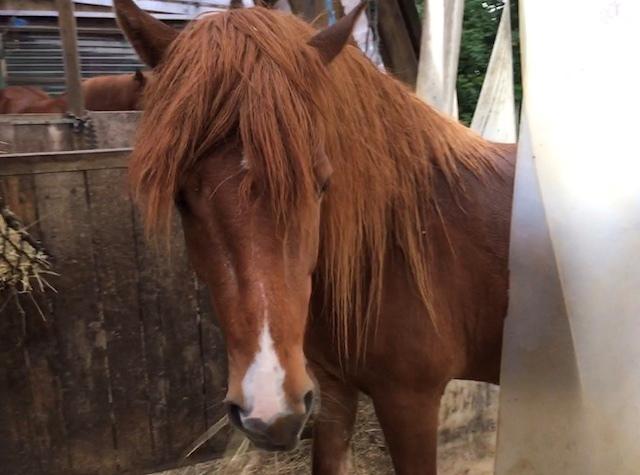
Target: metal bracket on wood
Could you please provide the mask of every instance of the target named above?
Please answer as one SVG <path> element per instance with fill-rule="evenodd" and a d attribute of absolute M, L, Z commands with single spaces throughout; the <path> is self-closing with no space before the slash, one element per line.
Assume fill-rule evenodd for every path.
<path fill-rule="evenodd" d="M 72 128 L 73 132 L 79 134 L 83 134 L 85 138 L 87 146 L 92 149 L 97 148 L 97 138 L 95 128 L 93 122 L 89 116 L 83 116 L 81 117 L 69 112 L 65 115 L 72 121 Z"/>

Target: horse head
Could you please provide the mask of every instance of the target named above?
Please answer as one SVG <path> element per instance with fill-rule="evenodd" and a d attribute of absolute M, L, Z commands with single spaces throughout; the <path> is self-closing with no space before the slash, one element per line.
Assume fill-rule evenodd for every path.
<path fill-rule="evenodd" d="M 316 387 L 303 350 L 314 271 L 318 260 L 322 202 L 333 169 L 316 130 L 317 98 L 310 90 L 322 86 L 321 76 L 348 41 L 362 6 L 319 34 L 295 18 L 261 8 L 237 10 L 196 20 L 179 34 L 140 9 L 130 0 L 114 1 L 120 26 L 144 62 L 155 70 L 130 167 L 131 180 L 142 201 L 148 226 L 165 221 L 176 204 L 181 217 L 188 253 L 196 273 L 207 285 L 226 340 L 229 375 L 226 399 L 230 420 L 261 448 L 280 450 L 294 448 L 313 405 Z M 293 59 L 280 46 L 292 41 L 300 53 Z"/>

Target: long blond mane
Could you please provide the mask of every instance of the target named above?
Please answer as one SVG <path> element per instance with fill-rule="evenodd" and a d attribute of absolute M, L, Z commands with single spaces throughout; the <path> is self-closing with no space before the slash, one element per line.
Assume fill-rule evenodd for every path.
<path fill-rule="evenodd" d="M 299 218 L 316 198 L 313 165 L 320 153 L 326 154 L 335 170 L 330 190 L 324 203 L 320 255 L 315 283 L 323 285 L 327 298 L 326 308 L 343 352 L 362 354 L 367 327 L 379 308 L 386 257 L 392 245 L 401 250 L 417 292 L 429 310 L 429 276 L 426 232 L 429 213 L 434 213 L 433 178 L 440 173 L 453 190 L 463 170 L 478 174 L 492 166 L 487 158 L 490 145 L 469 130 L 433 111 L 391 76 L 382 73 L 354 46 L 349 45 L 328 67 L 322 63 L 316 50 L 306 44 L 315 30 L 297 18 L 259 7 L 205 17 L 192 23 L 180 34 L 148 87 L 145 98 L 146 108 L 129 170 L 134 189 L 142 202 L 147 225 L 153 229 L 167 224 L 173 209 L 173 200 L 187 171 L 218 144 L 238 139 L 251 171 L 247 179 L 264 183 L 271 193 L 274 208 L 285 221 Z M 349 348 L 348 341 L 357 341 L 356 348 Z"/>

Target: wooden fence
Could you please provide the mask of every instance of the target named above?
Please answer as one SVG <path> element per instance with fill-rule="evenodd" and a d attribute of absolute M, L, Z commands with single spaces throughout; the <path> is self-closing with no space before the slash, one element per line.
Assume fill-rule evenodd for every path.
<path fill-rule="evenodd" d="M 0 191 L 12 210 L 29 226 L 29 231 L 42 241 L 59 276 L 49 279 L 58 292 L 37 298 L 43 317 L 27 295 L 8 302 L 0 315 L 0 474 L 111 474 L 155 469 L 174 464 L 186 446 L 222 415 L 221 402 L 226 381 L 223 342 L 211 314 L 206 293 L 189 269 L 179 223 L 173 225 L 169 247 L 149 245 L 125 184 L 127 149 L 57 153 L 43 153 L 0 156 Z M 203 453 L 219 451 L 225 443 L 223 435 L 210 443 Z"/>

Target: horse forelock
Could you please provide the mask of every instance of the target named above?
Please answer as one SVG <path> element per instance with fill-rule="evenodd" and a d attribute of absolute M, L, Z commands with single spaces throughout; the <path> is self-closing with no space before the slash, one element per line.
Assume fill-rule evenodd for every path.
<path fill-rule="evenodd" d="M 189 170 L 218 145 L 234 140 L 239 141 L 247 167 L 246 182 L 256 182 L 268 188 L 276 214 L 286 221 L 303 219 L 307 206 L 317 198 L 312 165 L 320 153 L 326 153 L 335 171 L 324 205 L 317 279 L 327 297 L 327 310 L 342 352 L 362 355 L 369 325 L 379 308 L 386 255 L 391 245 L 401 249 L 423 303 L 429 308 L 428 256 L 424 237 L 429 213 L 434 213 L 432 178 L 438 173 L 455 189 L 462 169 L 480 175 L 491 167 L 490 157 L 499 152 L 477 135 L 422 103 L 399 82 L 382 73 L 353 46 L 349 46 L 327 67 L 307 42 L 315 30 L 295 17 L 261 8 L 251 8 L 212 15 L 191 23 L 178 37 L 147 87 L 144 112 L 130 165 L 131 183 L 142 205 L 148 229 L 166 229 L 173 209 L 173 200 Z"/>

